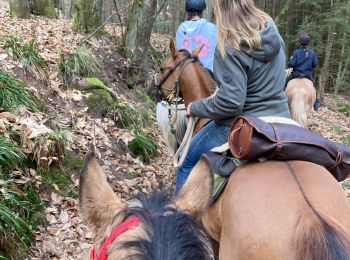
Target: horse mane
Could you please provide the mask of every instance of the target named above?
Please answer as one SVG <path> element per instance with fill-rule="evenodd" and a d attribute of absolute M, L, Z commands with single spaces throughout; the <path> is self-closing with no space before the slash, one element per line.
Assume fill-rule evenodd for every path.
<path fill-rule="evenodd" d="M 198 259 L 212 259 L 212 252 L 209 240 L 205 232 L 195 219 L 188 214 L 179 211 L 171 206 L 170 192 L 166 191 L 158 191 L 146 196 L 142 197 L 137 204 L 133 203 L 133 206 L 128 207 L 124 213 L 126 219 L 132 216 L 136 216 L 140 218 L 145 230 L 146 238 L 137 237 L 133 240 L 125 242 L 120 246 L 124 249 L 132 248 L 135 253 L 129 257 L 134 258 L 148 260 L 165 260 Z"/>
<path fill-rule="evenodd" d="M 193 64 L 195 67 L 197 74 L 200 75 L 199 80 L 200 78 L 202 84 L 201 85 L 206 87 L 209 90 L 210 94 L 214 93 L 217 88 L 217 85 L 215 81 L 211 72 L 206 68 L 203 65 L 199 60 L 198 57 L 193 55 L 189 50 L 185 49 L 180 49 L 179 52 L 183 52 L 186 55 L 194 59 L 195 61 Z"/>

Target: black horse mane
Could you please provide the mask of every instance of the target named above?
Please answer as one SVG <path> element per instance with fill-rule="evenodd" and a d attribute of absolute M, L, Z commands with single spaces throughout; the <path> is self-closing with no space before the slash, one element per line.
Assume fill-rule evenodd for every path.
<path fill-rule="evenodd" d="M 135 253 L 129 257 L 133 259 L 154 260 L 170 260 L 193 259 L 213 259 L 212 251 L 210 246 L 210 242 L 205 232 L 195 219 L 188 214 L 181 212 L 170 206 L 171 200 L 170 192 L 164 191 L 159 191 L 151 194 L 140 199 L 141 206 L 133 206 L 126 209 L 125 219 L 134 216 L 138 216 L 141 220 L 145 229 L 146 236 L 150 240 L 143 238 L 135 238 L 135 240 L 125 242 L 120 246 L 124 249 L 132 248 Z"/>

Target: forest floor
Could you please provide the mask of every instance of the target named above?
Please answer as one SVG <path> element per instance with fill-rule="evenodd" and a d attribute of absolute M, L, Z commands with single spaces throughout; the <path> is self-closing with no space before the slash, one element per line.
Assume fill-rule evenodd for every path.
<path fill-rule="evenodd" d="M 62 19 L 56 20 L 51 20 L 39 17 L 28 20 L 14 19 L 9 17 L 8 4 L 5 0 L 0 0 L 0 36 L 16 35 L 27 40 L 35 38 L 39 46 L 40 53 L 49 64 L 48 75 L 49 81 L 47 85 L 37 81 L 33 76 L 23 73 L 21 65 L 16 62 L 0 47 L 0 63 L 2 67 L 11 72 L 25 83 L 35 94 L 47 103 L 48 109 L 47 114 L 58 118 L 65 124 L 70 125 L 72 140 L 68 148 L 83 157 L 86 152 L 94 147 L 97 148 L 100 161 L 109 182 L 118 196 L 124 199 L 162 187 L 172 186 L 174 182 L 174 169 L 166 147 L 157 129 L 154 130 L 158 142 L 158 156 L 147 163 L 143 163 L 128 151 L 127 144 L 132 137 L 132 132 L 116 127 L 113 119 L 103 118 L 87 112 L 86 94 L 74 89 L 64 89 L 58 73 L 57 66 L 61 48 L 67 53 L 72 53 L 76 47 L 80 45 L 85 36 L 71 31 L 71 21 Z M 29 259 L 79 259 L 81 255 L 87 253 L 91 246 L 92 234 L 79 216 L 77 198 L 60 195 L 58 186 L 52 185 L 54 189 L 42 189 L 41 197 L 45 204 L 45 218 L 44 222 L 35 233 L 35 242 L 31 249 Z M 106 30 L 108 35 L 99 40 L 92 38 L 86 41 L 103 62 L 104 66 L 103 72 L 98 76 L 112 90 L 125 101 L 146 107 L 154 114 L 155 104 L 147 102 L 139 87 L 130 87 L 136 84 L 130 80 L 130 62 L 123 58 L 113 39 L 120 35 L 120 29 L 109 26 Z M 312 130 L 335 141 L 344 141 L 346 136 L 350 139 L 350 121 L 348 116 L 337 111 L 342 104 L 350 104 L 349 100 L 341 97 L 336 100 L 331 96 L 326 96 L 323 107 L 318 111 L 311 113 L 309 125 Z M 152 46 L 160 52 L 165 53 L 168 43 L 168 36 L 152 35 Z M 78 188 L 78 170 L 71 173 L 71 180 L 77 192 Z"/>

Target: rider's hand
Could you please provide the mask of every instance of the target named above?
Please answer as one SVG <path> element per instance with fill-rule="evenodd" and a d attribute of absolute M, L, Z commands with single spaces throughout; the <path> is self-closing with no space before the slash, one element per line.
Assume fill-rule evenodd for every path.
<path fill-rule="evenodd" d="M 185 113 L 185 117 L 187 118 L 191 116 L 190 109 L 191 103 L 190 103 L 187 108 Z"/>

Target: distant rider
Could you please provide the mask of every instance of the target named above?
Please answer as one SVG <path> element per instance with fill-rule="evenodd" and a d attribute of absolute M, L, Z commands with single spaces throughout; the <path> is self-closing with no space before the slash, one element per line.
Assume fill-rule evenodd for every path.
<path fill-rule="evenodd" d="M 299 41 L 300 45 L 298 49 L 294 51 L 291 57 L 288 62 L 288 67 L 293 69 L 291 74 L 286 80 L 286 87 L 290 80 L 301 77 L 306 78 L 310 80 L 314 83 L 314 81 L 312 73 L 316 68 L 318 64 L 317 58 L 315 53 L 313 49 L 307 47 L 311 41 L 310 37 L 306 34 L 300 34 Z M 314 105 L 315 111 L 320 107 L 321 103 L 319 99 L 317 99 Z"/>

